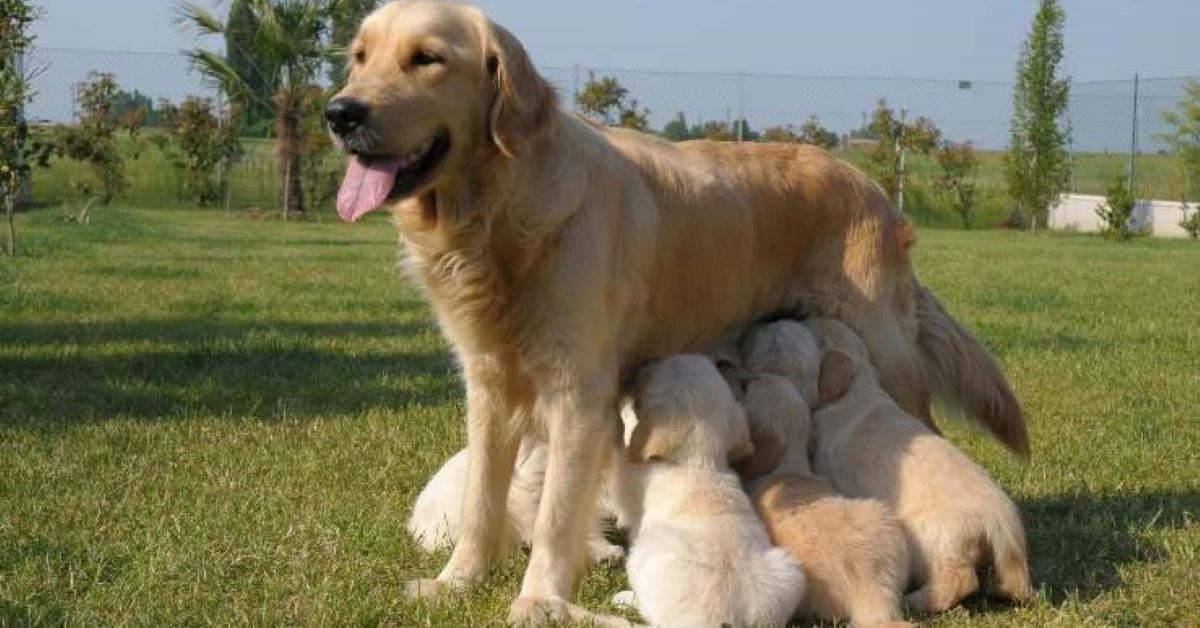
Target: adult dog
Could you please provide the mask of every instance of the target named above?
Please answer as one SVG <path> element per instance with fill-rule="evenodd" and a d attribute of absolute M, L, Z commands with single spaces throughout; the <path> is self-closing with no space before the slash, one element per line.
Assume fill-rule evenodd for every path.
<path fill-rule="evenodd" d="M 342 217 L 351 221 L 383 204 L 393 207 L 410 274 L 426 292 L 466 379 L 469 467 L 460 540 L 437 580 L 413 583 L 422 594 L 475 581 L 485 574 L 503 539 L 506 494 L 520 437 L 528 433 L 546 440 L 549 457 L 530 561 L 511 619 L 534 621 L 571 615 L 571 591 L 585 561 L 585 540 L 603 467 L 616 441 L 615 404 L 622 379 L 648 360 L 676 353 L 706 350 L 750 322 L 770 316 L 806 314 L 839 318 L 863 335 L 888 391 L 911 413 L 928 418 L 931 396 L 940 391 L 1019 453 L 1028 448 L 1020 406 L 988 353 L 915 282 L 907 252 L 914 238 L 880 191 L 856 169 L 815 148 L 786 145 L 693 142 L 674 145 L 642 133 L 599 127 L 560 111 L 554 91 L 535 69 L 516 37 L 472 7 L 417 0 L 386 4 L 366 18 L 351 46 L 349 82 L 328 105 L 326 119 L 341 148 L 353 156 L 337 203 Z"/>

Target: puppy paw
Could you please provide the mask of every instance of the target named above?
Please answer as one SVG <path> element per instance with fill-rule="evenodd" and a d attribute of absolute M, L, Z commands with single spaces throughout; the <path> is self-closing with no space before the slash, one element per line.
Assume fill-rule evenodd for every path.
<path fill-rule="evenodd" d="M 450 581 L 435 579 L 422 578 L 409 581 L 405 584 L 405 595 L 409 600 L 426 599 L 438 596 L 444 593 L 462 590 L 465 586 L 465 583 L 454 581 Z"/>
<path fill-rule="evenodd" d="M 616 606 L 621 607 L 636 609 L 637 603 L 636 594 L 631 590 L 626 590 L 616 593 L 611 600 L 612 604 Z"/>
<path fill-rule="evenodd" d="M 620 546 L 602 539 L 589 542 L 589 554 L 593 563 L 599 563 L 611 560 L 619 560 L 625 558 L 625 550 Z"/>
<path fill-rule="evenodd" d="M 631 628 L 632 624 L 626 620 L 615 616 L 593 613 L 559 598 L 540 598 L 522 597 L 516 599 L 511 606 L 507 623 L 517 626 L 531 626 L 535 627 L 573 622 L 604 628 Z"/>

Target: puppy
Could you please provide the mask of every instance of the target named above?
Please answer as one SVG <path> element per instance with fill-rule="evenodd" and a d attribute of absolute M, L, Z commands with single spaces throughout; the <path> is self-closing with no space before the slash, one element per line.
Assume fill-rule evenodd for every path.
<path fill-rule="evenodd" d="M 1032 596 L 1023 526 L 1015 505 L 978 465 L 901 409 L 881 387 L 861 340 L 850 328 L 829 318 L 808 321 L 823 354 L 819 378 L 819 397 L 823 404 L 814 415 L 816 451 L 814 459 L 817 472 L 829 479 L 837 490 L 849 496 L 878 498 L 891 507 L 903 525 L 909 541 L 911 575 L 921 586 L 904 600 L 915 609 L 933 612 L 948 609 L 979 588 L 975 569 L 991 562 L 996 572 L 996 583 L 990 592 L 1020 602 Z"/>
<path fill-rule="evenodd" d="M 768 373 L 784 377 L 791 382 L 801 394 L 805 403 L 811 408 L 817 403 L 818 372 L 820 364 L 820 354 L 815 337 L 797 320 L 784 319 L 775 322 L 753 326 L 747 330 L 740 347 L 740 357 L 746 371 L 757 374 Z"/>
<path fill-rule="evenodd" d="M 906 583 L 909 557 L 901 525 L 881 502 L 871 499 L 847 499 L 838 495 L 826 481 L 811 473 L 807 452 L 811 418 L 808 407 L 791 382 L 775 374 L 759 374 L 747 381 L 744 402 L 750 424 L 755 453 L 743 469 L 746 487 L 775 544 L 788 550 L 804 567 L 808 588 L 799 610 L 800 614 L 838 621 L 849 619 L 853 626 L 904 626 L 899 609 L 899 597 Z M 808 337 L 815 351 L 816 343 L 801 325 L 795 335 Z"/>
<path fill-rule="evenodd" d="M 407 526 L 410 535 L 417 544 L 430 553 L 453 546 L 459 535 L 461 510 L 469 463 L 468 450 L 463 449 L 447 460 L 432 478 L 418 496 Z M 545 445 L 529 439 L 522 439 L 507 500 L 504 547 L 508 549 L 530 545 L 543 485 L 547 459 Z M 597 562 L 621 557 L 625 554 L 622 548 L 611 543 L 604 537 L 605 525 L 603 520 L 608 513 L 605 499 L 601 504 L 600 517 L 588 532 L 588 547 L 591 560 Z M 601 495 L 609 495 L 615 489 L 607 488 Z M 614 482 L 610 471 L 608 484 Z"/>
<path fill-rule="evenodd" d="M 634 408 L 638 421 L 629 443 L 629 459 L 636 464 L 643 491 L 643 510 L 626 563 L 632 591 L 617 595 L 616 603 L 635 603 L 645 620 L 662 626 L 781 625 L 792 616 L 804 594 L 805 576 L 799 565 L 785 550 L 774 547 L 727 460 L 748 456 L 752 450 L 745 414 L 712 362 L 700 356 L 675 356 L 645 367 L 637 377 Z"/>

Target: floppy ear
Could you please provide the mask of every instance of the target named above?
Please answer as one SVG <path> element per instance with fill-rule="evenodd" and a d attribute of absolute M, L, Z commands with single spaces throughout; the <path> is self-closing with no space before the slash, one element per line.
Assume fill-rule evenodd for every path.
<path fill-rule="evenodd" d="M 853 382 L 856 369 L 854 359 L 840 350 L 830 349 L 823 355 L 820 368 L 818 388 L 819 403 L 826 404 L 842 398 L 846 393 Z"/>
<path fill-rule="evenodd" d="M 751 481 L 772 472 L 778 465 L 785 451 L 784 442 L 775 429 L 757 422 L 749 422 L 749 434 L 753 449 L 753 455 L 737 464 L 737 471 L 744 481 Z"/>
<path fill-rule="evenodd" d="M 638 422 L 632 433 L 628 447 L 628 457 L 631 463 L 642 464 L 649 462 L 653 457 L 661 457 L 665 458 L 680 445 L 682 439 L 679 422 L 671 421 L 655 424 L 643 420 Z"/>
<path fill-rule="evenodd" d="M 495 90 L 489 116 L 490 138 L 505 156 L 514 157 L 524 139 L 536 133 L 549 122 L 556 105 L 555 92 L 537 72 L 524 49 L 515 36 L 499 25 L 489 22 L 491 37 L 486 54 L 487 68 L 495 81 Z"/>
<path fill-rule="evenodd" d="M 753 442 L 748 421 L 744 409 L 739 405 L 736 410 L 736 416 L 731 418 L 728 428 L 728 460 L 732 462 L 743 460 L 755 454 L 755 446 Z"/>

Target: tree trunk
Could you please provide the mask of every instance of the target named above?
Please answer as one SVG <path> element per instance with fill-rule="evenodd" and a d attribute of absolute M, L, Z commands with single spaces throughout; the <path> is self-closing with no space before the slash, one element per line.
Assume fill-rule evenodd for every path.
<path fill-rule="evenodd" d="M 5 190 L 5 209 L 7 217 L 8 227 L 8 243 L 7 252 L 10 257 L 16 256 L 16 241 L 14 211 L 14 200 L 12 195 Z"/>
<path fill-rule="evenodd" d="M 278 163 L 282 192 L 284 218 L 304 212 L 304 204 L 302 180 L 302 166 L 300 152 L 300 108 L 296 99 L 285 97 L 280 104 L 277 119 L 278 149 Z"/>

